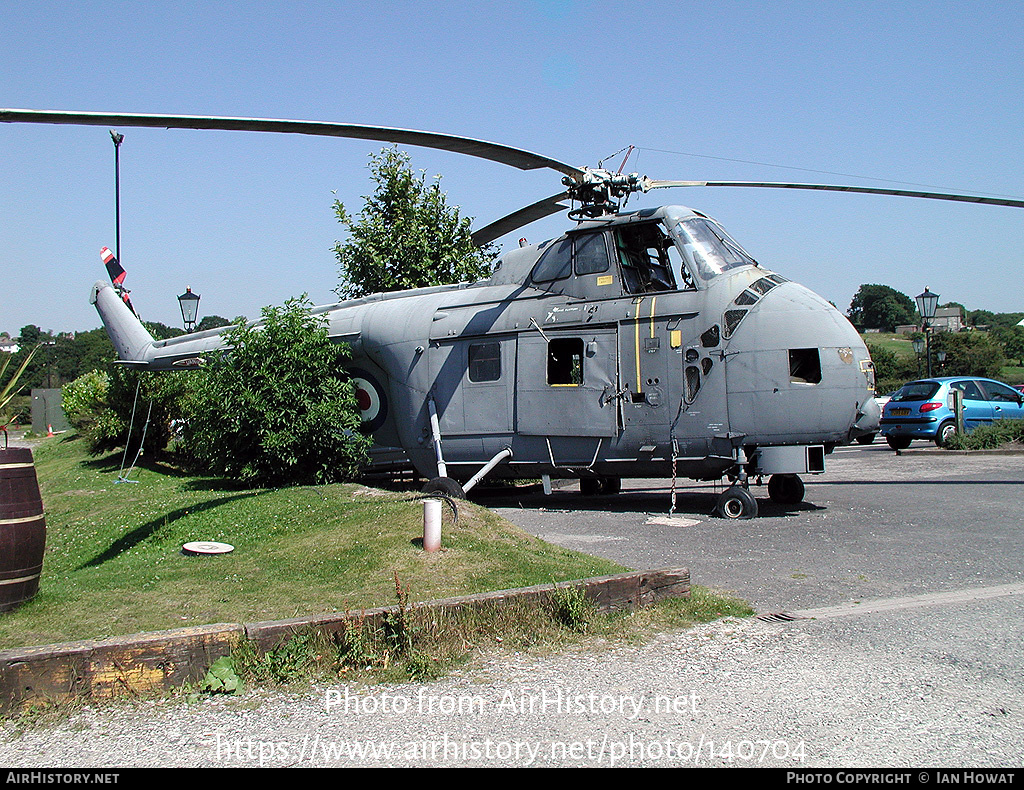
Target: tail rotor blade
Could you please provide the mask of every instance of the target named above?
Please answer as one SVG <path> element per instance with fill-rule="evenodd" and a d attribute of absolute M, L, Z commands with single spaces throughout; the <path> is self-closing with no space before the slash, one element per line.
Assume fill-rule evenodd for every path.
<path fill-rule="evenodd" d="M 123 282 L 126 276 L 126 272 L 121 266 L 111 250 L 104 246 L 101 251 L 101 256 L 111 280 L 114 285 L 120 286 Z"/>

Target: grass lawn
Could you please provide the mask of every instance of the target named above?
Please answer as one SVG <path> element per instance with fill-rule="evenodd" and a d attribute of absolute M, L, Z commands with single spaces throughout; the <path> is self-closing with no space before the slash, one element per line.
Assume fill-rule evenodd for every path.
<path fill-rule="evenodd" d="M 460 502 L 456 523 L 446 506 L 441 551 L 428 555 L 416 544 L 422 536 L 422 504 L 415 494 L 388 492 L 352 484 L 267 490 L 237 489 L 225 481 L 187 475 L 157 463 L 133 470 L 131 482 L 117 483 L 121 455 L 89 458 L 80 439 L 59 437 L 41 440 L 33 449 L 47 521 L 47 546 L 39 595 L 13 612 L 0 614 L 0 649 L 222 622 L 253 622 L 395 604 L 395 575 L 409 590 L 409 602 L 624 572 L 620 565 L 551 545 L 527 534 L 483 508 Z M 233 553 L 216 556 L 185 556 L 181 544 L 194 540 L 221 541 L 235 546 Z"/>
<path fill-rule="evenodd" d="M 868 344 L 889 350 L 898 355 L 914 358 L 915 354 L 910 336 L 906 335 L 891 333 L 869 333 L 861 335 L 862 339 Z"/>

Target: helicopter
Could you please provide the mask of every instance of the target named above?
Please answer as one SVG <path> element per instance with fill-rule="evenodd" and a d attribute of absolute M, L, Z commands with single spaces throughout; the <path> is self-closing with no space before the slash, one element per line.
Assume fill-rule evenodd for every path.
<path fill-rule="evenodd" d="M 659 181 L 634 173 L 575 166 L 521 149 L 455 135 L 395 128 L 291 120 L 4 109 L 0 121 L 271 132 L 355 138 L 440 149 L 487 159 L 525 170 L 548 168 L 561 175 L 561 190 L 472 233 L 480 246 L 561 210 L 576 224 L 561 237 L 504 251 L 487 280 L 371 295 L 313 308 L 327 317 L 330 337 L 351 347 L 350 366 L 364 428 L 374 439 L 369 471 L 411 468 L 428 481 L 423 491 L 464 498 L 483 478 L 542 479 L 548 492 L 552 477 L 577 478 L 583 495 L 616 494 L 624 478 L 664 478 L 730 482 L 716 500 L 715 513 L 730 520 L 756 517 L 759 504 L 749 488 L 766 480 L 769 499 L 789 507 L 804 501 L 803 475 L 821 474 L 833 449 L 876 434 L 879 424 L 873 365 L 865 343 L 846 317 L 827 300 L 756 261 L 716 220 L 695 209 L 674 205 L 625 211 L 630 195 L 674 187 L 753 187 L 852 192 L 1023 207 L 1024 200 L 843 185 L 724 181 Z M 156 341 L 138 319 L 120 282 L 98 281 L 90 294 L 122 363 L 147 370 L 179 370 L 201 366 L 205 354 L 226 350 L 222 328 Z"/>

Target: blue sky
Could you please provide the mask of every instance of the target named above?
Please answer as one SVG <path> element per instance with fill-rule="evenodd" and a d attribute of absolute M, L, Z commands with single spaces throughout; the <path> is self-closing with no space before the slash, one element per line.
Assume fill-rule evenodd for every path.
<path fill-rule="evenodd" d="M 0 12 L 0 107 L 289 118 L 416 128 L 482 138 L 534 151 L 576 165 L 592 165 L 625 146 L 638 146 L 627 167 L 658 179 L 769 180 L 928 187 L 985 194 L 1024 196 L 1024 4 L 1018 2 L 743 2 L 445 2 L 7 2 Z M 257 316 L 261 307 L 306 293 L 316 303 L 331 302 L 338 277 L 332 247 L 344 235 L 331 210 L 335 196 L 355 211 L 371 188 L 365 164 L 380 143 L 266 134 L 124 128 L 121 152 L 121 252 L 135 306 L 145 319 L 180 325 L 176 296 L 188 286 L 202 295 L 200 314 Z M 889 197 L 766 190 L 710 188 L 653 192 L 629 203 L 635 207 L 678 202 L 714 215 L 764 265 L 808 286 L 845 310 L 860 283 L 886 283 L 912 296 L 926 287 L 973 310 L 1024 311 L 1021 283 L 1024 210 Z M 29 322 L 55 331 L 92 329 L 100 324 L 86 297 L 93 282 L 105 276 L 98 250 L 114 244 L 113 148 L 107 128 L 0 124 L 0 268 L 4 278 L 0 330 L 15 333 Z M 449 199 L 481 225 L 561 188 L 553 171 L 526 172 L 453 154 L 409 148 L 414 167 L 442 176 Z M 537 241 L 557 235 L 571 223 L 557 215 L 513 234 Z"/>

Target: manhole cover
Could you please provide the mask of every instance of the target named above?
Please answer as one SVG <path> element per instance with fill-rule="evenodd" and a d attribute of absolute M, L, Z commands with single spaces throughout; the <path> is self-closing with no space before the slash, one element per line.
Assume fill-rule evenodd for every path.
<path fill-rule="evenodd" d="M 790 622 L 798 620 L 805 619 L 803 616 L 782 612 L 760 615 L 757 619 L 766 622 Z"/>
<path fill-rule="evenodd" d="M 225 554 L 234 550 L 234 546 L 224 543 L 208 541 L 196 541 L 187 543 L 182 546 L 183 553 L 190 555 L 206 555 Z"/>

